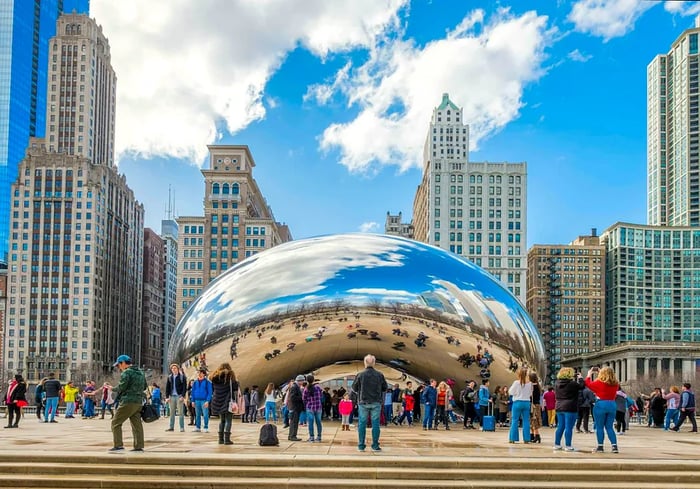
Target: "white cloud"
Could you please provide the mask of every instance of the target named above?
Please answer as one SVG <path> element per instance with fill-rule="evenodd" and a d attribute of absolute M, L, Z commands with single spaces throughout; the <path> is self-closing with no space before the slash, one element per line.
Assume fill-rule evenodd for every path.
<path fill-rule="evenodd" d="M 368 222 L 362 223 L 359 227 L 359 231 L 363 233 L 368 233 L 377 232 L 379 229 L 379 224 L 376 222 L 370 221 L 372 222 Z"/>
<path fill-rule="evenodd" d="M 679 14 L 683 16 L 696 15 L 700 14 L 700 2 L 696 1 L 665 1 L 664 4 L 664 9 L 668 12 L 674 14 Z"/>
<path fill-rule="evenodd" d="M 502 8 L 476 33 L 475 26 L 483 21 L 483 12 L 477 11 L 468 15 L 444 39 L 433 41 L 422 47 L 399 36 L 386 39 L 371 51 L 369 59 L 365 64 L 338 76 L 326 86 L 333 93 L 340 91 L 347 97 L 349 106 L 357 105 L 361 110 L 351 122 L 331 124 L 320 137 L 321 150 L 339 149 L 341 163 L 351 171 L 367 172 L 373 164 L 399 166 L 402 170 L 420 166 L 423 146 L 432 111 L 440 102 L 442 92 L 449 92 L 451 99 L 464 108 L 464 120 L 470 124 L 471 147 L 475 148 L 481 139 L 498 130 L 518 116 L 524 85 L 541 77 L 544 52 L 555 32 L 547 27 L 548 18 L 531 12 L 516 16 Z"/>
<path fill-rule="evenodd" d="M 633 29 L 636 21 L 642 14 L 660 2 L 656 1 L 624 0 L 579 0 L 574 5 L 567 19 L 574 23 L 577 31 L 589 33 L 602 38 L 607 41 L 613 38 L 622 36 Z"/>
<path fill-rule="evenodd" d="M 593 57 L 592 55 L 582 53 L 579 49 L 576 49 L 568 53 L 568 58 L 572 60 L 572 61 L 581 62 L 585 63 Z"/>
<path fill-rule="evenodd" d="M 118 77 L 116 145 L 117 154 L 127 151 L 147 156 L 166 155 L 192 159 L 201 164 L 207 145 L 217 138 L 216 123 L 223 122 L 231 133 L 265 116 L 264 91 L 266 83 L 284 60 L 286 54 L 301 45 L 323 59 L 331 53 L 372 46 L 382 33 L 397 22 L 397 13 L 409 0 L 267 0 L 211 0 L 204 2 L 185 0 L 92 0 L 92 13 L 110 40 L 112 62 Z"/>

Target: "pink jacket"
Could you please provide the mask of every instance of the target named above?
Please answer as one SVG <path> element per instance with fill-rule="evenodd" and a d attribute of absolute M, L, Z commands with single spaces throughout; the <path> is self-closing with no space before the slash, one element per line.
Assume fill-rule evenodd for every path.
<path fill-rule="evenodd" d="M 339 404 L 339 411 L 340 415 L 349 415 L 352 413 L 353 409 L 353 404 L 351 400 L 347 399 L 342 399 Z"/>

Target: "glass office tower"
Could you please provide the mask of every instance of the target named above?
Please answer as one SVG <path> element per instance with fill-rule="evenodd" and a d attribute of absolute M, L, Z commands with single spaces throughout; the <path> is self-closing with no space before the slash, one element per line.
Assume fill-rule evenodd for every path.
<path fill-rule="evenodd" d="M 48 57 L 48 40 L 56 34 L 56 23 L 60 13 L 89 13 L 89 0 L 0 0 L 0 260 L 6 264 L 10 215 L 14 200 L 10 194 L 10 184 L 16 180 L 18 164 L 24 156 L 30 136 L 43 137 L 45 128 Z"/>

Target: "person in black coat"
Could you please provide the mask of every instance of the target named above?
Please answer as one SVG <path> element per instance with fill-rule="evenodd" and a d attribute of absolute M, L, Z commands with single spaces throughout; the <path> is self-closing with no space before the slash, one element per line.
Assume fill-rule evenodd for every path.
<path fill-rule="evenodd" d="M 8 413 L 8 425 L 4 428 L 18 428 L 18 425 L 21 418 L 21 409 L 27 405 L 26 396 L 27 385 L 21 374 L 16 374 L 14 379 L 10 383 L 5 397 Z"/>
<path fill-rule="evenodd" d="M 288 396 L 288 404 L 290 422 L 288 439 L 291 441 L 302 441 L 297 435 L 300 415 L 304 408 L 301 386 L 306 379 L 303 375 L 298 375 L 296 378 L 294 383 L 290 386 Z"/>
<path fill-rule="evenodd" d="M 572 445 L 573 430 L 576 420 L 578 412 L 578 401 L 579 393 L 584 387 L 584 381 L 580 375 L 575 374 L 574 369 L 568 367 L 560 368 L 554 388 L 556 402 L 555 407 L 557 419 L 557 428 L 555 434 L 555 441 L 554 450 L 562 450 L 561 441 L 563 433 L 565 440 L 565 445 L 564 449 L 567 451 L 575 451 Z"/>
<path fill-rule="evenodd" d="M 233 415 L 229 410 L 229 404 L 233 395 L 233 400 L 240 403 L 241 402 L 239 386 L 235 374 L 228 363 L 223 363 L 211 374 L 210 379 L 212 383 L 212 399 L 210 407 L 211 414 L 218 415 L 220 420 L 218 433 L 219 435 L 219 444 L 230 445 L 234 443 L 231 440 L 231 431 Z"/>

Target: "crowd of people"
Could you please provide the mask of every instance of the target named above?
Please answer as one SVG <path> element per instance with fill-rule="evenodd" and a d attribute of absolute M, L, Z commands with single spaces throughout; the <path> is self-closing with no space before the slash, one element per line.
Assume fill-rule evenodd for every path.
<path fill-rule="evenodd" d="M 646 414 L 647 426 L 676 431 L 688 420 L 693 432 L 697 432 L 695 395 L 689 383 L 664 389 L 657 388 L 647 396 L 641 394 L 635 399 L 621 388 L 611 367 L 591 368 L 585 376 L 568 367 L 559 370 L 554 385 L 543 387 L 536 373 L 519 366 L 515 380 L 511 385 L 497 385 L 492 390 L 490 379 L 468 380 L 460 391 L 453 379 L 433 379 L 415 386 L 405 376 L 403 388 L 397 383 L 389 385 L 381 372 L 375 369 L 375 358 L 369 354 L 364 359 L 365 369 L 356 376 L 349 389 L 322 387 L 312 374 L 300 374 L 280 388 L 271 383 L 261 390 L 259 386 L 241 387 L 229 363 L 223 363 L 211 373 L 207 368 L 205 358 L 199 358 L 195 379 L 189 379 L 179 365 L 172 363 L 163 392 L 157 382 L 147 386 L 143 372 L 132 364 L 129 356 L 121 355 L 114 364 L 121 372 L 120 384 L 114 387 L 105 381 L 99 389 L 92 380 L 79 387 L 70 381 L 64 385 L 51 373 L 34 388 L 35 413 L 40 422 L 56 424 L 60 402 L 65 404 L 64 418 L 92 419 L 110 414 L 114 439 L 113 451 L 123 450 L 121 426 L 128 418 L 134 433 L 134 451 L 143 451 L 144 445 L 140 415 L 142 403 L 149 402 L 168 419 L 167 431 L 185 431 L 186 416 L 193 432 L 209 432 L 210 417 L 218 417 L 219 444 L 230 445 L 234 415 L 239 415 L 242 423 L 282 423 L 290 441 L 302 441 L 299 429 L 305 426 L 310 444 L 322 442 L 324 423 L 339 420 L 342 431 L 349 431 L 357 418 L 358 449 L 365 451 L 367 423 L 371 425 L 371 450 L 379 451 L 381 426 L 421 426 L 423 430 L 448 430 L 461 422 L 463 429 L 483 429 L 508 428 L 508 443 L 542 443 L 540 429 L 544 426 L 555 428 L 553 450 L 574 451 L 573 433 L 596 433 L 595 453 L 604 452 L 606 436 L 613 454 L 619 452 L 618 437 L 627 431 L 631 419 L 636 416 L 641 425 L 642 414 Z M 8 428 L 18 428 L 29 393 L 26 381 L 18 373 L 9 383 L 4 399 L 7 409 Z M 485 423 L 486 417 L 493 417 L 493 426 Z"/>

